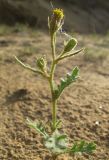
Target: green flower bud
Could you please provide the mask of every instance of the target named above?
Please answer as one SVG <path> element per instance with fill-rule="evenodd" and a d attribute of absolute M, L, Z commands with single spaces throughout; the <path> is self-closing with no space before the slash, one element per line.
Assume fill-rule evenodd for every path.
<path fill-rule="evenodd" d="M 77 40 L 73 38 L 71 38 L 67 43 L 65 46 L 64 51 L 64 53 L 72 51 L 76 46 L 77 44 Z"/>
<path fill-rule="evenodd" d="M 42 57 L 40 58 L 38 58 L 37 61 L 37 65 L 40 70 L 45 71 L 46 71 L 46 67 L 47 63 L 45 59 Z"/>
<path fill-rule="evenodd" d="M 56 9 L 58 8 L 54 9 L 52 12 L 52 15 L 50 19 L 49 20 L 49 25 L 50 33 L 52 34 L 56 32 L 62 27 L 63 23 L 64 14 L 62 9 Z"/>

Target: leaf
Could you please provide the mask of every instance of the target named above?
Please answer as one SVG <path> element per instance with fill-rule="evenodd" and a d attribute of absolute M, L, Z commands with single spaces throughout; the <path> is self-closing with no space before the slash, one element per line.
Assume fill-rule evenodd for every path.
<path fill-rule="evenodd" d="M 95 143 L 91 142 L 93 143 L 87 143 L 84 141 L 79 142 L 81 143 L 76 143 L 71 147 L 70 152 L 70 153 L 74 153 L 72 154 L 77 153 L 88 153 L 88 154 L 93 152 L 96 148 L 96 147 Z"/>
<path fill-rule="evenodd" d="M 61 120 L 58 120 L 56 123 L 56 129 L 60 128 L 62 123 Z"/>
<path fill-rule="evenodd" d="M 65 88 L 67 87 L 74 82 L 75 82 L 75 81 L 78 77 L 79 70 L 78 67 L 75 67 L 72 72 L 71 74 L 67 74 L 67 77 L 65 79 L 61 79 L 61 81 L 60 85 L 58 85 L 56 89 L 54 91 L 54 97 L 55 99 L 59 98 L 59 97 Z"/>
<path fill-rule="evenodd" d="M 45 137 L 48 137 L 48 134 L 46 133 L 44 125 L 40 122 L 35 122 L 28 119 L 27 120 L 27 124 L 32 128 L 33 128 Z"/>
<path fill-rule="evenodd" d="M 52 135 L 45 139 L 45 145 L 52 153 L 57 154 L 65 153 L 67 148 L 68 143 L 67 145 L 68 140 L 67 139 L 67 135 L 61 134 L 56 130 Z"/>
<path fill-rule="evenodd" d="M 64 53 L 65 53 L 69 52 L 74 49 L 77 44 L 77 40 L 73 38 L 71 38 L 67 43 L 65 46 L 63 54 Z"/>
<path fill-rule="evenodd" d="M 59 141 L 64 139 L 67 138 L 67 135 L 59 135 L 61 136 L 57 137 L 58 142 Z"/>

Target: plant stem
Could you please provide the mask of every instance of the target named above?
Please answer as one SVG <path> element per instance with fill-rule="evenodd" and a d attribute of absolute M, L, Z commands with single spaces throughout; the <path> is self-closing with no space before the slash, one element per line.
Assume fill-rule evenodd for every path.
<path fill-rule="evenodd" d="M 15 58 L 19 64 L 25 68 L 37 73 L 38 73 L 44 76 L 43 72 L 39 70 L 37 70 L 34 68 L 33 68 L 27 64 L 25 64 L 21 61 L 15 56 Z"/>
<path fill-rule="evenodd" d="M 56 33 L 53 33 L 51 36 L 51 46 L 52 52 L 53 62 L 55 59 L 55 51 L 56 39 Z"/>
<path fill-rule="evenodd" d="M 55 129 L 56 125 L 56 120 L 57 122 L 56 117 L 56 104 L 57 102 L 54 98 L 54 94 L 53 96 L 54 92 L 54 79 L 53 81 L 54 77 L 54 72 L 56 65 L 54 61 L 52 64 L 50 76 L 50 81 L 49 79 L 51 91 L 52 99 L 52 130 L 54 131 L 56 128 Z"/>
<path fill-rule="evenodd" d="M 53 132 L 56 128 L 56 125 L 57 119 L 56 115 L 57 111 L 56 101 L 51 102 L 53 103 L 53 106 L 52 110 L 53 114 L 52 112 L 52 123 L 53 127 L 52 125 L 53 128 Z"/>
<path fill-rule="evenodd" d="M 51 36 L 51 42 L 52 56 L 52 60 L 53 58 L 52 62 L 50 74 L 50 78 L 49 81 L 51 90 L 52 100 L 52 130 L 53 132 L 56 128 L 56 120 L 57 122 L 56 117 L 56 104 L 57 102 L 54 98 L 54 94 L 53 96 L 54 92 L 54 73 L 56 65 L 55 58 L 56 55 L 55 54 L 56 38 L 56 33 L 53 33 Z"/>
<path fill-rule="evenodd" d="M 57 62 L 63 59 L 71 57 L 81 52 L 82 51 L 84 51 L 84 48 L 81 49 L 76 51 L 72 53 L 62 56 L 62 54 L 57 58 L 56 62 Z"/>

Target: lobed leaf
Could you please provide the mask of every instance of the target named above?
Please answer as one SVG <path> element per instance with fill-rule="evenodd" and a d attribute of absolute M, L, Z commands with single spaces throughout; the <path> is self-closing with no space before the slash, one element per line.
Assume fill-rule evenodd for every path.
<path fill-rule="evenodd" d="M 60 128 L 62 124 L 61 120 L 58 120 L 56 123 L 56 129 Z"/>
<path fill-rule="evenodd" d="M 65 88 L 67 87 L 74 82 L 75 82 L 75 81 L 78 77 L 79 70 L 78 67 L 75 67 L 72 72 L 71 74 L 67 74 L 67 77 L 65 79 L 61 79 L 61 81 L 60 85 L 58 85 L 56 89 L 54 91 L 54 97 L 55 99 L 59 98 L 59 97 Z"/>
<path fill-rule="evenodd" d="M 28 119 L 27 118 L 27 122 L 30 127 L 33 128 L 45 137 L 48 137 L 48 134 L 46 133 L 44 125 L 40 122 L 35 122 Z"/>
<path fill-rule="evenodd" d="M 93 152 L 96 148 L 96 147 L 95 143 L 87 143 L 84 141 L 79 142 L 81 143 L 76 143 L 71 147 L 70 152 L 71 153 L 75 154 L 76 153 L 88 153 L 89 154 Z"/>

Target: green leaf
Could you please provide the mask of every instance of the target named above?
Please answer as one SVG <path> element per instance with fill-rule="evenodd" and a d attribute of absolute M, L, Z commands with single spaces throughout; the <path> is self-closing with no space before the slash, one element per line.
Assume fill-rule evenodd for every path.
<path fill-rule="evenodd" d="M 61 134 L 56 130 L 52 135 L 45 139 L 45 143 L 44 144 L 52 153 L 57 154 L 65 153 L 67 149 L 67 144 L 68 146 L 67 141 L 68 143 L 67 136 L 68 135 Z"/>
<path fill-rule="evenodd" d="M 62 123 L 61 120 L 58 120 L 56 123 L 56 129 L 60 128 Z"/>
<path fill-rule="evenodd" d="M 35 122 L 28 119 L 27 118 L 27 123 L 31 128 L 35 128 L 34 129 L 45 137 L 48 137 L 48 134 L 46 133 L 44 125 L 40 122 Z"/>
<path fill-rule="evenodd" d="M 59 97 L 65 88 L 67 87 L 74 82 L 75 82 L 75 81 L 78 77 L 79 70 L 78 67 L 76 67 L 72 70 L 71 74 L 67 74 L 67 77 L 65 79 L 61 79 L 61 81 L 60 85 L 58 85 L 56 89 L 54 91 L 54 99 L 60 98 Z"/>
<path fill-rule="evenodd" d="M 93 152 L 96 148 L 96 147 L 95 143 L 91 142 L 93 143 L 87 143 L 84 141 L 79 142 L 81 143 L 76 143 L 71 147 L 70 152 L 71 153 L 75 154 L 76 153 L 88 153 L 89 154 Z"/>
<path fill-rule="evenodd" d="M 61 136 L 57 137 L 58 142 L 59 141 L 67 138 L 67 135 L 59 135 Z"/>
<path fill-rule="evenodd" d="M 69 52 L 75 48 L 77 44 L 77 40 L 73 38 L 71 38 L 67 43 L 65 46 L 63 54 L 64 53 L 65 53 Z"/>

